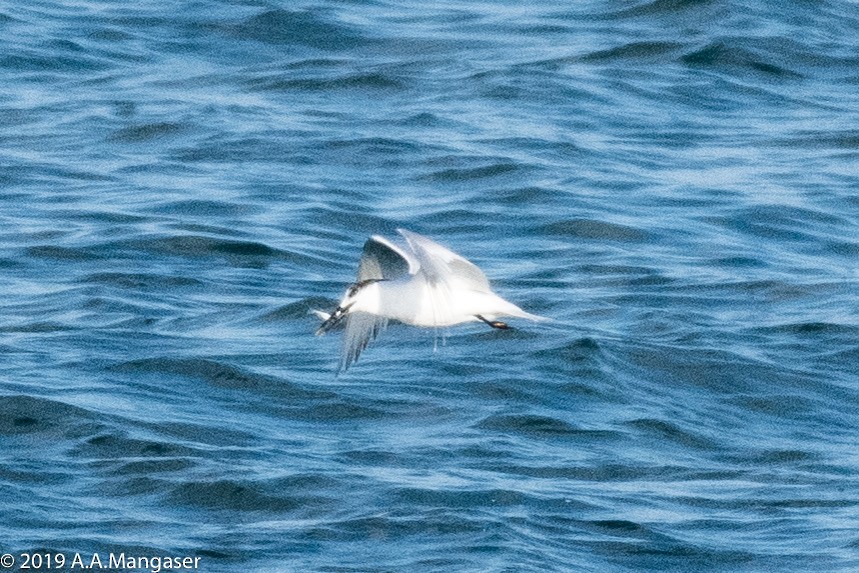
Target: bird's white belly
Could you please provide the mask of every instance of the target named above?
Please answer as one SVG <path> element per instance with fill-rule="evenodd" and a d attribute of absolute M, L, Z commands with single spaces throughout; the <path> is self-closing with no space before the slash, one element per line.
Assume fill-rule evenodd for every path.
<path fill-rule="evenodd" d="M 416 281 L 399 285 L 389 285 L 393 287 L 382 298 L 382 312 L 387 306 L 391 311 L 391 317 L 407 324 L 425 327 L 444 327 L 477 320 L 476 315 L 486 311 L 486 294 L 450 288 L 448 285 L 432 285 L 428 283 Z"/>

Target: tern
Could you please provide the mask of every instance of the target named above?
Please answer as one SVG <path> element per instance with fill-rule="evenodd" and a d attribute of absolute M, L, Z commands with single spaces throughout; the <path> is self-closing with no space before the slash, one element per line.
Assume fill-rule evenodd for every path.
<path fill-rule="evenodd" d="M 330 314 L 319 311 L 313 311 L 323 321 L 315 334 L 322 335 L 340 322 L 346 321 L 338 373 L 349 368 L 373 339 L 393 320 L 415 326 L 436 328 L 477 321 L 497 329 L 510 328 L 498 317 L 507 316 L 539 321 L 546 318 L 525 311 L 494 293 L 484 273 L 470 261 L 422 235 L 403 229 L 396 229 L 405 240 L 407 248 L 403 248 L 378 235 L 371 236 L 364 245 L 355 282 L 349 286 L 339 304 Z"/>

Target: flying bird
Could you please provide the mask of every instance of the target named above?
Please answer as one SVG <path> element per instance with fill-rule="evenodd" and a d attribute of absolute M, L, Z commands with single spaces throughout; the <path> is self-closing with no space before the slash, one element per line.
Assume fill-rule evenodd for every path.
<path fill-rule="evenodd" d="M 315 333 L 321 336 L 343 320 L 345 327 L 338 373 L 349 368 L 373 339 L 383 330 L 391 319 L 407 324 L 423 327 L 446 327 L 467 322 L 480 321 L 495 329 L 508 329 L 508 325 L 498 319 L 501 315 L 540 321 L 546 318 L 525 311 L 493 293 L 485 274 L 473 263 L 424 236 L 402 229 L 396 229 L 406 242 L 405 249 L 378 235 L 371 236 L 364 245 L 355 282 L 349 286 L 339 304 L 330 314 L 319 311 L 313 312 L 324 321 Z"/>

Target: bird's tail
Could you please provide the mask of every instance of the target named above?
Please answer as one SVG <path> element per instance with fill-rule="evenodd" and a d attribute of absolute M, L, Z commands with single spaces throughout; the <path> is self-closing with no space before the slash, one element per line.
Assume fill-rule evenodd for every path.
<path fill-rule="evenodd" d="M 499 297 L 498 300 L 500 306 L 498 314 L 500 316 L 507 316 L 526 319 L 534 321 L 548 321 L 550 318 L 530 313 L 522 309 L 514 304 Z"/>
<path fill-rule="evenodd" d="M 516 312 L 511 312 L 507 315 L 510 316 L 531 320 L 536 322 L 547 321 L 552 320 L 548 317 L 537 315 L 523 310 L 515 306 Z"/>

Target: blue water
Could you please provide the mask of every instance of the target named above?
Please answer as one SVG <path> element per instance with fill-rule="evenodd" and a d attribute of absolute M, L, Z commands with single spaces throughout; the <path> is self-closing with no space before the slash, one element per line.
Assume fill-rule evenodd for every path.
<path fill-rule="evenodd" d="M 859 8 L 853 1 L 649 0 L 562 2 L 220 1 L 34 2 L 0 6 L 0 550 L 21 562 L 27 552 L 73 555 L 198 556 L 201 572 L 850 572 L 859 570 Z M 330 309 L 353 279 L 363 240 L 372 233 L 391 235 L 398 226 L 424 234 L 480 264 L 502 296 L 553 321 L 539 324 L 510 320 L 516 330 L 496 331 L 479 324 L 450 328 L 436 352 L 433 331 L 393 325 L 345 375 L 335 376 L 340 336 L 314 337 L 313 308 Z"/>

